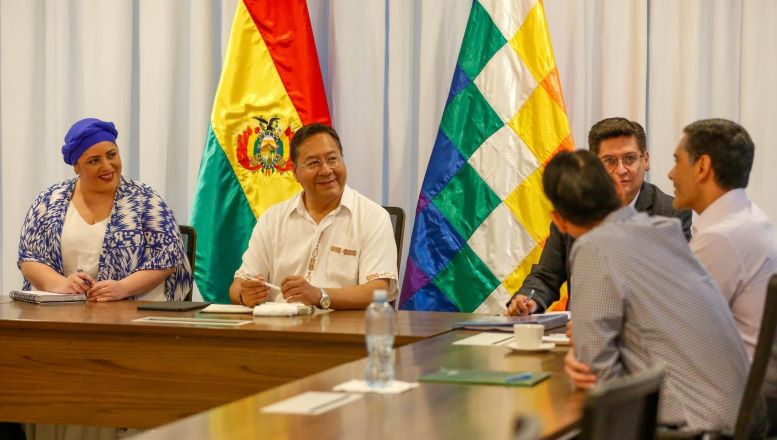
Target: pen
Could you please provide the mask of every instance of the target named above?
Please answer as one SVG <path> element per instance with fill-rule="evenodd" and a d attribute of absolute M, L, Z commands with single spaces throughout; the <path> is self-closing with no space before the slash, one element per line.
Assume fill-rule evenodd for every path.
<path fill-rule="evenodd" d="M 92 287 L 92 283 L 87 279 L 82 278 L 82 279 L 88 287 Z M 80 273 L 84 273 L 86 272 L 82 269 L 80 268 L 76 270 L 78 271 L 76 272 Z"/>
<path fill-rule="evenodd" d="M 236 275 L 236 277 L 246 280 L 254 280 L 256 279 L 256 275 L 252 275 L 242 271 L 239 271 Z M 269 282 L 265 281 L 264 280 L 264 284 L 269 288 L 278 292 L 281 292 L 281 288 L 278 286 Z"/>
<path fill-rule="evenodd" d="M 531 379 L 533 373 L 529 372 L 524 372 L 522 373 L 514 374 L 506 376 L 504 380 L 508 383 L 518 382 L 526 380 Z"/>

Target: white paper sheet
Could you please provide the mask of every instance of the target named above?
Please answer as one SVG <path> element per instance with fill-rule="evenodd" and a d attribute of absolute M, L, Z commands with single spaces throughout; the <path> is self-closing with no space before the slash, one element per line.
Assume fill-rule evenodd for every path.
<path fill-rule="evenodd" d="M 488 332 L 484 332 L 453 342 L 452 345 L 463 345 L 486 346 L 500 346 L 505 345 L 513 341 L 514 337 L 512 334 Z"/>
<path fill-rule="evenodd" d="M 318 415 L 362 398 L 361 394 L 353 394 L 329 392 L 306 392 L 265 407 L 260 410 L 265 413 L 295 414 L 308 415 Z"/>

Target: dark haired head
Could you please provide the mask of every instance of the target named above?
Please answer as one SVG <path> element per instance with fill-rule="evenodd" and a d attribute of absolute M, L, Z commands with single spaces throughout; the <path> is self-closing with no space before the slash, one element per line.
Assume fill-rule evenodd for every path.
<path fill-rule="evenodd" d="M 306 140 L 315 135 L 323 133 L 327 134 L 334 139 L 342 155 L 343 151 L 339 136 L 336 131 L 332 127 L 319 123 L 311 123 L 300 128 L 295 132 L 290 145 L 290 152 L 291 160 L 296 163 L 298 156 L 300 147 Z"/>
<path fill-rule="evenodd" d="M 641 153 L 646 153 L 646 137 L 644 129 L 639 123 L 620 117 L 614 117 L 601 120 L 593 125 L 589 132 L 588 139 L 589 150 L 598 155 L 601 142 L 607 139 L 623 136 L 632 137 L 636 137 L 637 145 Z"/>
<path fill-rule="evenodd" d="M 694 163 L 703 155 L 709 156 L 712 168 L 715 174 L 715 181 L 720 187 L 726 190 L 747 187 L 754 157 L 754 145 L 748 133 L 741 125 L 726 119 L 707 119 L 694 122 L 686 126 L 683 131 L 686 137 L 684 147 L 688 153 L 690 162 Z"/>
<path fill-rule="evenodd" d="M 572 152 L 559 152 L 548 164 L 543 175 L 543 187 L 546 195 L 553 205 L 554 209 L 565 219 L 579 226 L 589 226 L 603 219 L 610 213 L 620 208 L 621 203 L 611 176 L 607 172 L 599 159 L 594 153 L 584 150 L 579 150 Z"/>

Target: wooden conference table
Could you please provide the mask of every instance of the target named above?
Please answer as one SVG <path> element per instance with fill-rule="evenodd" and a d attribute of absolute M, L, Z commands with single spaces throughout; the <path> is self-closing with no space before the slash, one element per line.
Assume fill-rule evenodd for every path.
<path fill-rule="evenodd" d="M 550 378 L 530 388 L 421 383 L 419 388 L 397 395 L 367 395 L 361 399 L 316 416 L 266 414 L 261 412 L 262 407 L 308 391 L 330 391 L 335 385 L 363 375 L 365 360 L 359 360 L 335 368 L 143 433 L 134 438 L 141 440 L 184 438 L 193 440 L 222 438 L 237 439 L 271 438 L 302 439 L 314 438 L 318 440 L 337 439 L 439 438 L 512 439 L 514 421 L 518 415 L 527 414 L 539 418 L 542 438 L 554 438 L 573 430 L 579 421 L 585 394 L 572 389 L 563 371 L 564 347 L 543 353 L 512 353 L 508 348 L 451 345 L 452 341 L 467 336 L 473 332 L 454 331 L 399 348 L 396 353 L 396 376 L 399 380 L 416 381 L 419 375 L 436 370 L 440 366 L 455 368 L 488 369 L 508 371 L 546 371 L 552 373 Z"/>
<path fill-rule="evenodd" d="M 252 319 L 250 315 L 216 315 L 197 312 L 153 312 L 135 310 L 139 302 L 91 303 L 40 306 L 11 300 L 3 294 L 0 298 L 0 421 L 80 424 L 142 428 L 158 426 L 365 357 L 363 311 L 341 311 L 319 316 Z M 399 312 L 397 346 L 413 343 L 450 330 L 454 323 L 472 317 L 467 314 L 443 313 Z M 249 320 L 250 324 L 229 328 L 214 328 L 204 324 L 182 326 L 157 323 L 139 323 L 132 320 L 149 316 L 163 316 Z"/>

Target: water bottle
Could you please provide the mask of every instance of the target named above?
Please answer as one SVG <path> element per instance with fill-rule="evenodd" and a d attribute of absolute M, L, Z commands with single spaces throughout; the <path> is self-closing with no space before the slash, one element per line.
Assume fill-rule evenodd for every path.
<path fill-rule="evenodd" d="M 394 310 L 387 300 L 387 291 L 378 289 L 373 292 L 373 301 L 366 310 L 365 318 L 366 322 L 366 338 L 368 357 L 365 378 L 367 385 L 373 388 L 383 388 L 391 385 L 394 377 L 393 356 L 393 344 L 396 327 Z"/>

